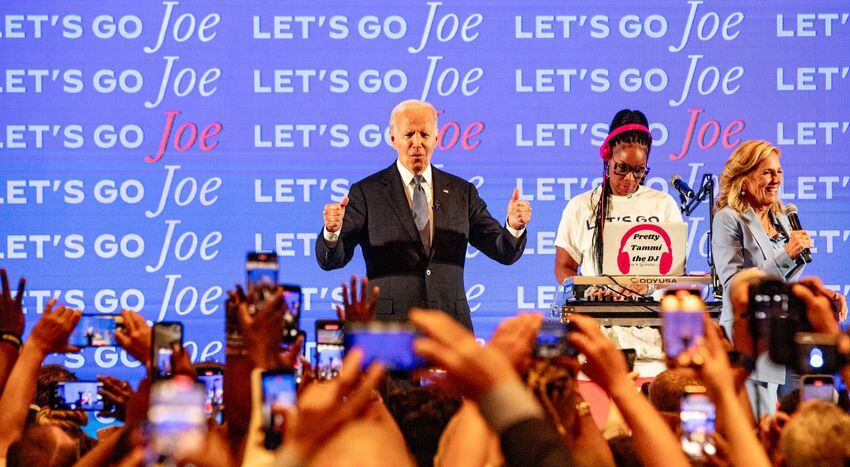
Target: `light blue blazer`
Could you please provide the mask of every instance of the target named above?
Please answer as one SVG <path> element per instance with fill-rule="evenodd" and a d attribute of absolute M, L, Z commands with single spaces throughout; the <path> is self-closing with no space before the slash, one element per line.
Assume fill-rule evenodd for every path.
<path fill-rule="evenodd" d="M 776 249 L 764 229 L 754 210 L 751 207 L 743 217 L 731 207 L 727 206 L 715 213 L 713 225 L 712 249 L 716 270 L 724 291 L 722 312 L 720 318 L 720 323 L 731 337 L 733 316 L 730 298 L 728 291 L 733 278 L 740 270 L 756 267 L 787 282 L 797 280 L 801 275 L 805 265 L 801 260 L 799 264 L 788 255 L 784 248 Z M 757 362 L 756 368 L 750 377 L 757 381 L 781 384 L 785 383 L 785 367 L 774 363 L 764 354 Z M 791 230 L 790 224 L 785 214 L 780 214 L 774 219 L 787 237 Z"/>

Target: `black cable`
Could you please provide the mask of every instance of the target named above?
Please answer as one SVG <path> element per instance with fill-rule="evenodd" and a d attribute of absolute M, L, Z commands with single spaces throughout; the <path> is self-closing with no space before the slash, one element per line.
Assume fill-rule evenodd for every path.
<path fill-rule="evenodd" d="M 602 274 L 601 276 L 606 278 L 612 281 L 616 285 L 632 293 L 637 296 L 643 297 L 644 295 L 621 284 L 612 276 L 607 274 Z M 627 298 L 632 298 L 612 288 L 607 284 L 605 284 L 605 287 L 616 292 L 617 293 Z"/>
<path fill-rule="evenodd" d="M 639 305 L 643 307 L 647 312 L 657 313 L 658 311 L 647 305 L 641 304 L 641 302 L 636 301 L 632 301 L 632 297 L 622 293 L 621 291 L 615 289 L 607 284 L 602 284 L 605 288 L 614 292 L 628 299 L 633 304 Z M 612 281 L 616 285 L 638 296 L 643 297 L 643 295 L 627 287 L 620 284 L 613 276 L 606 274 L 600 275 Z"/>

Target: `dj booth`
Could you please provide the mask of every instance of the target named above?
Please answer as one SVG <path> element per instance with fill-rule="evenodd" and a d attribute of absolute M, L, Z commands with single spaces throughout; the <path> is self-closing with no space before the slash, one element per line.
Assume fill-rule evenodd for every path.
<path fill-rule="evenodd" d="M 571 313 L 579 313 L 595 318 L 602 326 L 646 326 L 659 327 L 661 323 L 659 304 L 658 300 L 666 288 L 688 288 L 700 290 L 706 304 L 706 308 L 715 320 L 719 315 L 722 304 L 721 300 L 707 299 L 713 295 L 711 275 L 700 275 L 698 276 L 576 276 L 566 279 L 560 287 L 550 310 L 550 318 L 564 319 Z M 628 290 L 634 286 L 650 287 L 654 289 L 654 293 L 631 297 L 624 294 L 617 294 L 601 299 L 590 298 L 587 291 L 596 288 L 604 288 Z"/>
<path fill-rule="evenodd" d="M 700 291 L 706 305 L 706 309 L 713 319 L 718 319 L 723 301 L 714 299 L 713 295 L 712 279 L 710 275 L 683 276 L 576 276 L 568 278 L 560 285 L 550 310 L 550 318 L 566 322 L 570 314 L 577 313 L 592 317 L 603 326 L 646 327 L 661 328 L 660 299 L 668 288 L 686 288 Z M 597 425 L 602 427 L 607 419 L 610 408 L 610 402 L 606 393 L 594 383 L 580 376 L 579 389 L 584 399 L 591 406 L 591 413 Z M 636 391 L 644 383 L 651 382 L 658 373 L 664 370 L 665 366 L 663 360 L 638 361 L 634 369 L 640 373 L 635 380 Z M 639 286 L 647 288 L 654 293 L 630 296 L 616 292 L 612 295 L 601 299 L 590 296 L 589 291 L 609 288 L 615 291 L 632 289 Z"/>

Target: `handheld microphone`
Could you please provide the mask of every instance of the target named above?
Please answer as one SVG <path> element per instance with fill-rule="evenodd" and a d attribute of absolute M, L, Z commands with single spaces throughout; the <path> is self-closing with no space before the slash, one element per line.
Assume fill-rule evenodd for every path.
<path fill-rule="evenodd" d="M 784 212 L 788 218 L 789 222 L 791 226 L 792 230 L 803 230 L 798 216 L 798 211 L 797 207 L 793 204 L 787 204 L 784 208 Z M 811 251 L 807 248 L 802 251 L 800 255 L 806 263 L 811 263 L 813 259 Z"/>
<path fill-rule="evenodd" d="M 676 189 L 681 196 L 691 199 L 695 197 L 695 193 L 684 181 L 680 176 L 676 175 L 671 178 L 670 181 L 671 185 Z"/>

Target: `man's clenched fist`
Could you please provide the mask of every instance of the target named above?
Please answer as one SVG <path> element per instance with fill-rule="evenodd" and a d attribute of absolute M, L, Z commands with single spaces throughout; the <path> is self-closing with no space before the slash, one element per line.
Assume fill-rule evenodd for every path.
<path fill-rule="evenodd" d="M 326 204 L 323 211 L 324 225 L 325 230 L 329 232 L 337 232 L 341 227 L 345 212 L 345 208 L 349 202 L 349 198 L 345 196 L 340 203 L 334 203 Z"/>

